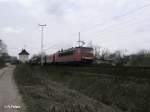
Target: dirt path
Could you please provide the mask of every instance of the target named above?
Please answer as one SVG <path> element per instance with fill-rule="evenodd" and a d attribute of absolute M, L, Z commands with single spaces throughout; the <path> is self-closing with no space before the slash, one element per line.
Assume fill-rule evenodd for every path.
<path fill-rule="evenodd" d="M 9 66 L 4 68 L 0 70 L 0 112 L 23 112 L 23 107 L 24 107 L 21 100 L 21 96 L 19 95 L 18 90 L 13 78 L 13 71 L 15 67 L 16 66 L 9 65 Z"/>

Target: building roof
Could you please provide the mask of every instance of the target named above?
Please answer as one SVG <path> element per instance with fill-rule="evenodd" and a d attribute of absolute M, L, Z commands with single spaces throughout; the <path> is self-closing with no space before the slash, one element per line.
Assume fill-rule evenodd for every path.
<path fill-rule="evenodd" d="M 18 54 L 21 55 L 29 55 L 29 54 L 25 49 L 21 49 L 23 50 Z"/>

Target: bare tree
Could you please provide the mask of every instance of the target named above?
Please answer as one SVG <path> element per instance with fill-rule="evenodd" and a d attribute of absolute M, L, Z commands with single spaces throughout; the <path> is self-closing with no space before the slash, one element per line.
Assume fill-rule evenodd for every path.
<path fill-rule="evenodd" d="M 7 54 L 7 46 L 0 38 L 0 56 L 4 56 L 2 55 Z"/>
<path fill-rule="evenodd" d="M 109 58 L 112 60 L 115 65 L 124 65 L 128 60 L 128 56 L 126 56 L 126 54 L 127 50 L 123 50 L 125 49 L 121 50 L 118 50 L 111 54 Z"/>
<path fill-rule="evenodd" d="M 99 46 L 93 46 L 94 50 L 94 54 L 97 59 L 103 59 L 103 60 L 109 56 L 110 54 L 109 50 L 107 48 L 103 48 Z"/>

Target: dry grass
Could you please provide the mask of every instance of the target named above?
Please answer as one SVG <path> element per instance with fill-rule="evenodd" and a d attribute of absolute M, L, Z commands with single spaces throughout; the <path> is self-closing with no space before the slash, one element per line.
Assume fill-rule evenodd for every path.
<path fill-rule="evenodd" d="M 17 66 L 15 73 L 15 78 L 19 86 L 20 90 L 24 97 L 24 100 L 28 106 L 29 112 L 56 112 L 62 109 L 67 112 L 73 111 L 78 112 L 88 112 L 88 110 L 86 110 L 88 107 L 87 105 L 83 105 L 79 103 L 72 103 L 75 105 L 68 103 L 76 100 L 66 100 L 69 99 L 77 98 L 79 94 L 82 93 L 97 101 L 101 102 L 111 107 L 111 112 L 114 108 L 115 111 L 136 112 L 150 112 L 150 82 L 149 75 L 147 78 L 148 71 L 142 71 L 138 72 L 138 78 L 136 72 L 138 71 L 133 71 L 134 69 L 127 71 L 126 67 L 126 73 L 122 70 L 115 70 L 120 68 L 110 68 L 110 71 L 107 67 L 104 69 L 109 71 L 105 71 L 101 68 L 82 67 L 70 66 L 46 66 L 42 68 L 39 66 L 29 66 L 23 65 L 25 66 Z M 50 83 L 51 80 L 60 83 L 64 85 L 72 90 L 73 89 L 79 91 L 80 93 L 67 92 L 67 97 L 65 97 L 66 92 L 62 88 Z M 90 106 L 89 111 L 90 112 L 96 112 L 96 110 L 91 110 L 94 108 Z M 103 74 L 111 71 L 114 72 L 111 74 Z M 146 74 L 145 77 L 139 76 L 141 72 L 141 75 Z M 125 76 L 123 76 L 124 73 L 128 74 Z M 49 84 L 54 85 L 49 87 Z M 118 72 L 118 71 L 120 71 L 120 76 Z M 65 105 L 61 105 L 64 103 L 65 101 Z M 117 75 L 114 74 L 116 71 Z M 48 101 L 52 101 L 51 103 Z M 54 90 L 53 86 L 55 87 Z M 61 92 L 57 91 L 60 90 Z M 80 102 L 82 101 L 77 101 Z"/>
<path fill-rule="evenodd" d="M 60 79 L 59 75 L 62 73 L 61 78 L 66 76 L 67 71 L 64 71 L 67 69 L 62 68 L 64 69 L 54 66 L 46 67 L 42 68 L 38 66 L 33 66 L 21 65 L 16 68 L 15 73 L 15 78 L 20 90 L 21 94 L 23 95 L 23 99 L 27 107 L 27 111 L 30 112 L 120 112 L 120 110 L 116 108 L 115 109 L 109 106 L 105 105 L 98 101 L 94 99 L 88 97 L 81 93 L 71 89 L 68 89 L 68 87 L 55 81 L 59 81 L 57 80 L 54 81 L 54 78 Z M 52 77 L 55 76 L 57 77 Z"/>

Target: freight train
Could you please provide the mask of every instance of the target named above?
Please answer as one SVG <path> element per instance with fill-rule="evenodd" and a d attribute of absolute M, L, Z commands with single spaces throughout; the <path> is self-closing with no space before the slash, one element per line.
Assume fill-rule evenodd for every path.
<path fill-rule="evenodd" d="M 43 57 L 43 60 L 44 64 L 89 64 L 93 62 L 95 58 L 93 52 L 93 48 L 89 47 L 83 47 L 79 46 L 79 47 L 70 48 L 65 50 L 61 50 L 51 55 L 47 55 Z M 30 63 L 35 64 L 40 64 L 41 62 L 41 58 L 40 56 L 36 56 L 36 57 L 31 58 Z"/>

